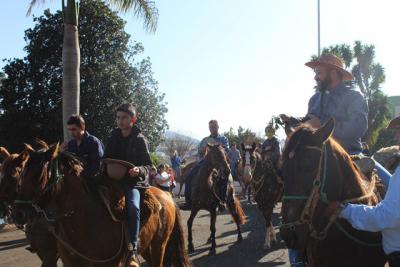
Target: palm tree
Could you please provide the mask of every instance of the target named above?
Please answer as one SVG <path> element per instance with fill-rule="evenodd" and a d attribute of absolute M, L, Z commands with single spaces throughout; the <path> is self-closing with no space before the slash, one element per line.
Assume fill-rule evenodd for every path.
<path fill-rule="evenodd" d="M 79 0 L 62 0 L 62 8 L 64 23 L 64 33 L 62 57 L 63 67 L 62 90 L 62 105 L 64 137 L 65 140 L 69 139 L 67 130 L 66 129 L 66 123 L 69 117 L 73 114 L 79 114 L 80 90 L 80 53 L 78 28 L 79 6 Z M 156 29 L 158 17 L 158 11 L 153 1 L 147 0 L 105 0 L 109 3 L 118 11 L 127 12 L 132 10 L 135 16 L 143 17 L 144 22 L 144 26 L 147 31 L 154 32 Z M 45 0 L 31 0 L 27 15 L 31 14 L 33 7 L 37 4 L 46 2 Z"/>

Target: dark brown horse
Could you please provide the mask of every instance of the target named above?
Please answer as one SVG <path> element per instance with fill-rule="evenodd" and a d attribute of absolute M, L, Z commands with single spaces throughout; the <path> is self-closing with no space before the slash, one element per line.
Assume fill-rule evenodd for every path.
<path fill-rule="evenodd" d="M 32 152 L 26 155 L 28 158 L 22 175 L 15 212 L 18 223 L 24 223 L 32 207 L 36 208 L 36 212 L 46 218 L 50 217 L 47 210 L 48 203 L 53 203 L 55 211 L 51 219 L 55 220 L 54 229 L 49 221 L 48 226 L 56 238 L 58 243 L 59 254 L 65 266 L 125 266 L 128 253 L 124 222 L 116 220 L 111 215 L 96 193 L 90 188 L 85 178 L 81 176 L 82 163 L 73 156 L 67 153 L 58 151 L 59 147 L 57 143 L 48 150 Z M 150 266 L 192 266 L 185 251 L 183 233 L 180 221 L 180 214 L 169 194 L 152 187 L 143 194 L 153 194 L 154 205 L 158 207 L 156 211 L 142 217 L 139 238 L 139 252 L 147 261 Z"/>
<path fill-rule="evenodd" d="M 386 257 L 382 249 L 381 234 L 356 230 L 345 220 L 337 218 L 337 214 L 333 214 L 328 208 L 331 202 L 340 202 L 345 203 L 349 202 L 373 205 L 377 204 L 378 198 L 374 192 L 375 184 L 367 182 L 353 162 L 350 157 L 336 141 L 330 137 L 334 129 L 334 121 L 330 120 L 317 131 L 301 124 L 289 138 L 283 156 L 282 170 L 284 178 L 284 191 L 282 211 L 283 223 L 281 227 L 281 235 L 288 247 L 304 251 L 310 266 L 372 266 L 376 267 L 385 265 Z"/>
<path fill-rule="evenodd" d="M 230 169 L 226 157 L 224 148 L 219 145 L 208 145 L 208 152 L 205 157 L 204 163 L 197 174 L 192 181 L 192 204 L 190 217 L 187 222 L 188 228 L 188 244 L 189 252 L 193 252 L 194 248 L 192 240 L 192 227 L 193 221 L 199 210 L 203 209 L 210 212 L 210 228 L 211 234 L 208 240 L 211 244 L 210 255 L 214 255 L 216 252 L 216 243 L 215 239 L 217 210 L 217 206 L 221 201 L 219 194 L 219 185 L 220 179 L 230 179 L 228 182 L 228 190 L 227 205 L 233 219 L 237 226 L 238 236 L 238 242 L 242 241 L 241 227 L 239 226 L 245 223 L 245 217 L 239 201 L 234 195 L 233 181 L 230 177 Z"/>
<path fill-rule="evenodd" d="M 19 154 L 11 154 L 4 148 L 0 146 L 0 153 L 4 160 L 1 169 L 0 193 L 1 205 L 6 209 L 7 213 L 10 212 L 15 200 L 17 196 L 17 190 L 21 173 L 28 158 L 27 157 L 28 153 L 34 149 L 27 144 L 23 153 Z M 42 262 L 42 267 L 57 267 L 58 255 L 56 241 L 54 237 L 47 229 L 41 221 L 41 220 L 36 219 L 27 221 L 25 230 L 28 241 L 30 245 L 28 249 L 31 253 L 36 253 Z"/>
<path fill-rule="evenodd" d="M 254 148 L 250 150 L 246 150 L 249 160 L 252 164 L 253 168 L 251 180 L 251 186 L 259 209 L 262 213 L 265 219 L 266 231 L 265 236 L 264 249 L 269 249 L 273 244 L 277 242 L 272 222 L 272 218 L 273 210 L 283 193 L 283 183 L 277 172 L 276 168 L 271 160 L 266 155 L 262 155 L 256 150 L 254 145 Z"/>

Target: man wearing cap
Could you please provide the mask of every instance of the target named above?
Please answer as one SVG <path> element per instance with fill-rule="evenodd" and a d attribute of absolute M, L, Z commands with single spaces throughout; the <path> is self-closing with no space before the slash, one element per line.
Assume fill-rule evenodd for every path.
<path fill-rule="evenodd" d="M 319 59 L 304 64 L 313 69 L 315 73 L 314 79 L 317 83 L 317 91 L 309 100 L 307 117 L 311 119 L 307 122 L 315 128 L 319 128 L 323 124 L 331 118 L 335 118 L 335 128 L 333 136 L 350 155 L 359 154 L 363 151 L 361 140 L 367 129 L 368 125 L 368 107 L 366 101 L 360 92 L 344 84 L 344 82 L 353 80 L 352 74 L 344 69 L 344 65 L 341 59 L 334 55 L 330 54 L 322 54 Z"/>
<path fill-rule="evenodd" d="M 270 159 L 274 165 L 275 168 L 277 168 L 280 155 L 280 145 L 278 140 L 275 136 L 275 130 L 272 125 L 273 124 L 269 124 L 265 129 L 265 133 L 267 138 L 263 143 L 261 147 L 262 151 L 262 154 Z"/>
<path fill-rule="evenodd" d="M 332 204 L 332 208 L 338 212 L 340 217 L 349 221 L 353 227 L 359 230 L 375 232 L 381 231 L 384 252 L 388 255 L 389 265 L 391 267 L 400 267 L 400 181 L 400 168 L 397 168 L 395 172 L 390 179 L 389 186 L 384 199 L 375 206 L 369 206 L 357 204 L 350 204 L 342 205 L 339 203 Z M 397 117 L 389 123 L 388 129 L 392 129 L 400 132 L 400 117 Z"/>
<path fill-rule="evenodd" d="M 117 107 L 116 118 L 118 128 L 113 131 L 106 145 L 104 156 L 106 158 L 121 160 L 131 163 L 135 166 L 129 170 L 129 177 L 123 181 L 123 185 L 125 192 L 125 197 L 128 219 L 128 226 L 133 248 L 131 252 L 132 254 L 131 266 L 139 266 L 139 261 L 137 255 L 138 236 L 140 228 L 140 189 L 145 189 L 149 187 L 148 178 L 152 163 L 150 157 L 147 140 L 136 125 L 137 120 L 136 111 L 132 104 L 127 103 Z"/>

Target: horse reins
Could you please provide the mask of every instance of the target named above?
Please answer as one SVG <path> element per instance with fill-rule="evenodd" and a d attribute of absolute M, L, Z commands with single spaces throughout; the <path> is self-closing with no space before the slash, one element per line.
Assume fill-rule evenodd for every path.
<path fill-rule="evenodd" d="M 326 205 L 330 203 L 324 190 L 327 179 L 327 158 L 328 160 L 326 142 L 323 142 L 322 148 L 315 146 L 306 146 L 303 148 L 319 151 L 321 154 L 318 167 L 318 171 L 316 177 L 314 178 L 312 191 L 309 196 L 285 195 L 282 198 L 282 202 L 286 200 L 307 200 L 299 219 L 293 222 L 283 224 L 278 228 L 289 228 L 294 231 L 295 226 L 307 224 L 311 232 L 311 236 L 316 239 L 319 240 L 325 239 L 328 231 L 333 224 L 348 237 L 358 243 L 367 246 L 376 246 L 382 244 L 369 244 L 357 239 L 347 232 L 336 220 L 339 214 L 337 213 L 332 214 L 329 218 L 328 223 L 322 231 L 318 232 L 312 224 L 312 219 L 319 200 Z M 356 201 L 361 201 L 374 195 L 374 191 L 375 179 L 368 193 L 360 197 L 345 200 L 340 203 L 345 204 Z M 288 157 L 293 158 L 295 152 L 291 151 Z"/>
<path fill-rule="evenodd" d="M 95 263 L 104 263 L 109 262 L 117 258 L 120 254 L 123 248 L 124 239 L 125 233 L 124 227 L 124 223 L 121 223 L 121 240 L 119 248 L 116 254 L 109 258 L 105 259 L 93 259 L 86 256 L 78 251 L 74 248 L 57 234 L 54 226 L 53 226 L 48 223 L 55 223 L 57 219 L 51 219 L 46 212 L 46 211 L 39 206 L 36 201 L 32 200 L 22 200 L 18 199 L 13 203 L 18 204 L 26 204 L 31 205 L 35 212 L 45 218 L 46 227 L 59 242 L 72 254 L 76 254 L 83 259 Z M 58 184 L 64 177 L 64 175 L 60 174 L 58 161 L 58 157 L 54 158 L 56 159 L 50 161 L 50 167 L 48 171 L 50 178 L 44 189 L 44 193 L 50 190 L 54 186 Z M 62 217 L 70 217 L 74 214 L 73 210 L 65 213 Z"/>

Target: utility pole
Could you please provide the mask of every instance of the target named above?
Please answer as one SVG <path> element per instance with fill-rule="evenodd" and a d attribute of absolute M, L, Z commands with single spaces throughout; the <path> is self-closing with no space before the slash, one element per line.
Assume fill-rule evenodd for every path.
<path fill-rule="evenodd" d="M 318 57 L 319 57 L 321 52 L 320 43 L 320 0 L 317 0 L 318 14 Z"/>

